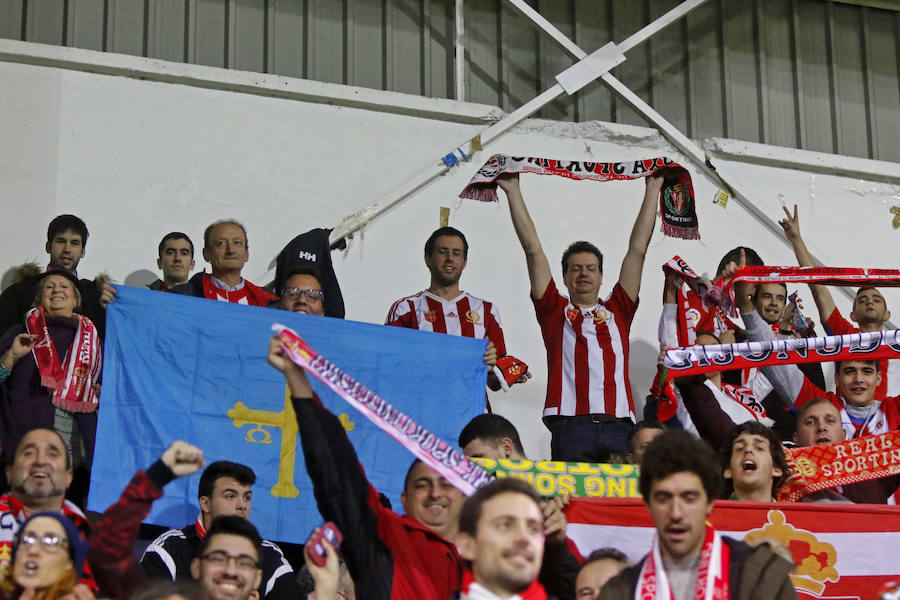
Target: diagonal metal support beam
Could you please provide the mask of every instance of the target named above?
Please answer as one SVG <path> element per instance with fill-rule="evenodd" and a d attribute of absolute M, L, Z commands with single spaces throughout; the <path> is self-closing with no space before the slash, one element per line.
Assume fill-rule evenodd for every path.
<path fill-rule="evenodd" d="M 522 0 L 506 0 L 533 20 L 580 60 L 573 68 L 586 61 L 582 68 L 576 70 L 568 69 L 570 78 L 564 78 L 570 94 L 588 83 L 602 76 L 624 59 L 623 53 L 682 17 L 707 0 L 686 0 L 627 38 L 620 45 L 608 44 L 590 56 Z M 332 231 L 330 238 L 332 245 L 363 227 L 369 222 L 403 201 L 435 179 L 448 171 L 449 167 L 442 162 L 431 164 L 396 188 L 378 198 L 376 202 L 345 218 Z M 477 138 L 481 146 L 485 146 L 525 119 L 568 91 L 558 82 L 533 99 L 484 130 Z M 478 149 L 472 139 L 460 147 L 468 157 Z"/>

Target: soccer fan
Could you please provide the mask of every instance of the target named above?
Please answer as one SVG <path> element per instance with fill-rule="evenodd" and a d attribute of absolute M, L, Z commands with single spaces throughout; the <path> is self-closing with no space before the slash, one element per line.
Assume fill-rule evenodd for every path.
<path fill-rule="evenodd" d="M 478 458 L 525 460 L 526 456 L 517 429 L 508 419 L 496 414 L 483 414 L 475 416 L 463 429 L 459 435 L 458 444 L 467 457 Z"/>
<path fill-rule="evenodd" d="M 820 396 L 807 401 L 797 415 L 797 426 L 792 438 L 797 446 L 804 447 L 843 441 L 847 438 L 841 424 L 841 412 L 828 397 Z M 734 423 L 721 409 L 709 390 L 700 383 L 702 375 L 677 380 L 688 408 L 695 421 L 703 425 L 704 437 L 717 448 L 731 447 L 725 433 Z M 895 476 L 855 483 L 830 490 L 825 490 L 804 496 L 800 501 L 869 503 L 886 504 L 900 484 L 900 478 Z M 769 464 L 778 464 L 785 452 L 770 452 Z"/>
<path fill-rule="evenodd" d="M 655 421 L 643 420 L 636 425 L 629 439 L 630 451 L 626 457 L 628 463 L 635 464 L 640 464 L 646 449 L 653 440 L 665 431 L 665 427 L 661 424 Z"/>
<path fill-rule="evenodd" d="M 299 596 L 308 600 L 356 600 L 355 587 L 345 562 L 340 560 L 334 547 L 329 543 L 327 539 L 321 538 L 319 542 L 325 553 L 326 557 L 326 563 L 320 566 L 312 560 L 311 555 L 313 544 L 308 540 L 304 547 L 303 555 L 306 572 L 306 581 L 300 581 L 301 593 L 306 592 L 305 596 Z M 309 540 L 321 530 L 317 526 Z M 301 579 L 305 579 L 302 568 L 300 574 Z"/>
<path fill-rule="evenodd" d="M 7 600 L 37 599 L 42 600 L 90 600 L 95 597 L 88 586 L 77 581 L 83 572 L 87 543 L 73 523 L 63 515 L 52 511 L 37 513 L 23 523 L 14 543 L 10 560 L 12 567 L 8 573 L 0 578 L 0 598 Z"/>
<path fill-rule="evenodd" d="M 865 435 L 878 434 L 900 428 L 900 397 L 879 395 L 878 390 L 882 380 L 881 360 L 854 360 L 835 363 L 835 392 L 827 392 L 809 380 L 797 366 L 788 364 L 762 367 L 762 371 L 786 404 L 800 408 L 811 399 L 820 396 L 828 397 L 841 411 L 843 428 L 847 439 Z M 735 298 L 746 326 L 749 339 L 756 341 L 764 341 L 773 339 L 771 331 L 753 309 L 751 299 L 753 286 L 739 281 L 734 287 Z"/>
<path fill-rule="evenodd" d="M 859 332 L 881 331 L 890 318 L 890 312 L 881 293 L 875 287 L 861 287 L 857 292 L 849 318 L 856 322 L 856 326 L 845 319 L 837 308 L 827 286 L 810 284 L 810 288 L 822 322 L 828 335 L 842 335 Z M 817 266 L 801 235 L 797 208 L 795 204 L 793 214 L 784 208 L 785 218 L 779 222 L 793 248 L 800 266 Z M 880 398 L 900 395 L 900 359 L 881 359 L 880 364 L 881 378 L 875 389 L 875 397 Z"/>
<path fill-rule="evenodd" d="M 147 286 L 151 289 L 159 291 L 169 291 L 174 286 L 186 283 L 195 265 L 194 254 L 194 244 L 186 234 L 179 232 L 171 232 L 164 236 L 159 244 L 157 266 L 162 272 L 164 278 L 158 279 Z"/>
<path fill-rule="evenodd" d="M 727 491 L 731 493 L 729 499 L 760 502 L 770 502 L 774 500 L 778 490 L 790 475 L 790 469 L 786 461 L 784 449 L 778 436 L 769 428 L 756 421 L 749 421 L 734 427 L 721 448 L 721 460 L 724 467 L 723 472 Z"/>
<path fill-rule="evenodd" d="M 521 480 L 504 478 L 496 480 L 478 489 L 465 503 L 460 514 L 456 543 L 470 570 L 466 575 L 459 599 L 464 600 L 545 600 L 548 596 L 536 579 L 541 566 L 544 544 L 544 523 L 539 503 L 530 485 Z"/>
<path fill-rule="evenodd" d="M 65 493 L 72 480 L 71 456 L 60 434 L 51 429 L 37 428 L 26 433 L 16 447 L 12 463 L 5 468 L 11 492 L 0 497 L 0 575 L 9 567 L 8 563 L 14 539 L 22 524 L 32 515 L 45 512 L 54 512 L 66 516 L 85 537 L 90 533 L 91 527 L 86 517 L 79 508 L 65 498 Z M 83 580 L 93 584 L 89 574 Z"/>
<path fill-rule="evenodd" d="M 392 304 L 385 321 L 387 325 L 489 340 L 489 345 L 484 358 L 487 365 L 493 368 L 497 358 L 507 355 L 499 311 L 492 302 L 477 298 L 460 289 L 459 281 L 466 266 L 469 246 L 463 233 L 452 227 L 441 227 L 433 232 L 426 241 L 424 249 L 424 261 L 430 273 L 430 283 L 428 288 L 416 294 L 402 298 Z M 488 371 L 488 387 L 495 391 L 500 389 L 501 383 L 492 369 Z M 525 382 L 529 376 L 523 375 L 518 382 Z"/>
<path fill-rule="evenodd" d="M 559 293 L 552 277 L 550 266 L 520 190 L 518 175 L 504 175 L 497 180 L 508 199 L 512 223 L 524 251 L 530 280 L 531 296 L 545 343 L 548 375 L 543 421 L 551 433 L 551 456 L 553 460 L 607 462 L 611 454 L 626 455 L 628 451 L 628 438 L 634 422 L 634 408 L 628 373 L 629 332 L 637 306 L 643 265 L 656 217 L 656 208 L 663 180 L 659 173 L 646 178 L 645 194 L 632 231 L 628 249 L 623 260 L 618 281 L 606 301 L 598 299 L 603 277 L 602 253 L 589 242 L 574 242 L 564 253 L 562 259 L 563 282 L 568 291 L 568 298 Z"/>
<path fill-rule="evenodd" d="M 147 577 L 139 565 L 133 551 L 141 522 L 150 511 L 153 501 L 161 496 L 163 486 L 174 479 L 196 473 L 205 463 L 202 450 L 183 441 L 174 441 L 152 466 L 135 474 L 116 503 L 107 508 L 98 520 L 89 542 L 88 563 L 94 571 L 102 596 L 127 600 L 146 585 Z M 236 515 L 217 516 L 210 525 L 190 566 L 191 576 L 202 586 L 206 600 L 256 600 L 260 596 L 258 590 L 262 577 L 261 566 L 261 539 L 257 530 L 247 519 Z"/>
<path fill-rule="evenodd" d="M 197 273 L 185 283 L 174 287 L 170 290 L 175 293 L 253 306 L 265 306 L 270 302 L 278 299 L 274 295 L 244 279 L 241 272 L 249 257 L 249 248 L 245 227 L 234 219 L 225 219 L 213 223 L 206 228 L 204 235 L 203 257 L 211 265 L 211 275 L 205 272 Z"/>
<path fill-rule="evenodd" d="M 699 597 L 764 598 L 768 600 L 790 600 L 798 598 L 789 576 L 794 565 L 775 554 L 767 544 L 752 547 L 744 543 L 722 536 L 706 523 L 722 485 L 716 454 L 702 441 L 683 431 L 666 431 L 649 446 L 642 462 L 639 486 L 645 504 L 653 520 L 657 532 L 650 553 L 636 565 L 625 569 L 604 586 L 599 596 L 601 600 L 630 600 L 634 598 L 690 598 Z"/>
<path fill-rule="evenodd" d="M 241 464 L 228 461 L 217 461 L 208 465 L 201 476 L 198 488 L 198 502 L 201 510 L 195 522 L 181 529 L 171 529 L 163 533 L 147 547 L 141 559 L 141 566 L 150 579 L 168 578 L 174 580 L 191 578 L 191 563 L 197 556 L 208 529 L 216 517 L 230 515 L 249 519 L 252 506 L 252 487 L 257 477 L 251 468 Z M 260 597 L 270 600 L 296 598 L 299 591 L 292 568 L 277 545 L 267 540 L 262 540 L 260 550 L 261 583 L 259 587 Z"/>
<path fill-rule="evenodd" d="M 81 296 L 80 314 L 89 318 L 96 325 L 101 340 L 105 329 L 105 312 L 101 303 L 101 284 L 87 279 L 77 279 L 77 268 L 80 261 L 84 257 L 89 233 L 85 223 L 75 215 L 65 214 L 56 217 L 49 223 L 45 249 L 49 256 L 47 271 L 58 270 L 68 271 L 75 279 Z M 19 269 L 19 279 L 0 294 L 0 332 L 6 331 L 11 327 L 23 323 L 25 314 L 32 308 L 37 290 L 37 283 L 45 275 L 36 269 L 32 263 Z"/>
<path fill-rule="evenodd" d="M 407 472 L 401 501 L 406 514 L 400 515 L 380 504 L 378 492 L 369 483 L 340 421 L 318 401 L 303 370 L 281 354 L 282 341 L 276 336 L 271 339 L 268 358 L 271 365 L 284 374 L 291 393 L 308 474 L 312 482 L 319 512 L 325 520 L 334 522 L 343 535 L 342 551 L 357 590 L 365 590 L 366 600 L 445 600 L 461 586 L 461 560 L 453 541 L 463 500 L 462 493 L 435 471 L 420 461 L 415 461 Z"/>
<path fill-rule="evenodd" d="M 321 316 L 325 316 L 325 299 L 321 281 L 316 271 L 309 267 L 296 267 L 288 273 L 279 303 L 279 308 L 290 311 Z"/>
<path fill-rule="evenodd" d="M 625 554 L 615 548 L 600 548 L 592 552 L 583 562 L 576 581 L 576 600 L 596 600 L 606 582 L 619 573 L 630 564 Z"/>
<path fill-rule="evenodd" d="M 578 570 L 577 559 L 570 552 L 566 536 L 567 523 L 563 510 L 569 504 L 568 496 L 563 494 L 552 498 L 540 498 L 539 503 L 543 516 L 545 541 L 544 556 L 539 581 L 552 596 L 562 599 L 572 597 L 572 590 Z M 466 456 L 472 458 L 527 460 L 517 431 L 514 425 L 502 416 L 495 414 L 483 414 L 475 417 L 464 427 L 459 436 L 458 443 Z"/>

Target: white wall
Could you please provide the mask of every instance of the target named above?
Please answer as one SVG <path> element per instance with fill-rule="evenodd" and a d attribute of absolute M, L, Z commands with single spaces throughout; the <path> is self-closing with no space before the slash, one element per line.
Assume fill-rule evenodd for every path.
<path fill-rule="evenodd" d="M 492 116 L 491 108 L 320 84 L 338 105 L 268 96 L 265 88 L 306 84 L 261 75 L 260 91 L 245 93 L 196 86 L 189 77 L 164 82 L 86 72 L 84 65 L 38 66 L 23 63 L 29 52 L 46 56 L 46 47 L 14 43 L 18 58 L 1 53 L 0 84 L 5 99 L 0 105 L 0 197 L 2 208 L 3 270 L 28 260 L 44 261 L 45 224 L 58 213 L 73 212 L 86 220 L 92 234 L 79 273 L 86 277 L 106 270 L 118 281 L 139 286 L 155 278 L 156 246 L 169 230 L 184 230 L 201 246 L 203 228 L 214 220 L 231 215 L 246 223 L 252 255 L 244 274 L 261 284 L 277 251 L 293 236 L 314 227 L 333 227 L 482 130 L 476 115 Z M 428 285 L 421 245 L 437 225 L 441 206 L 452 207 L 450 224 L 466 232 L 472 249 L 462 283 L 465 290 L 496 302 L 501 311 L 509 351 L 530 364 L 535 378 L 507 394 L 492 394 L 492 404 L 521 428 L 529 454 L 549 455 L 549 436 L 539 421 L 546 376 L 543 346 L 530 302 L 524 259 L 510 223 L 506 206 L 458 200 L 457 195 L 479 165 L 493 152 L 581 160 L 617 161 L 678 154 L 653 130 L 595 122 L 580 124 L 528 121 L 490 146 L 473 161 L 453 170 L 356 234 L 346 251 L 332 254 L 351 320 L 381 322 L 392 301 Z M 754 192 L 753 201 L 775 220 L 780 217 L 782 203 L 800 203 L 803 230 L 815 255 L 835 266 L 895 267 L 896 235 L 888 208 L 900 200 L 898 185 L 729 160 L 731 171 Z M 710 204 L 717 187 L 694 170 L 702 242 L 675 240 L 654 232 L 646 262 L 641 299 L 632 334 L 631 376 L 636 400 L 641 402 L 655 371 L 662 278 L 659 265 L 678 253 L 699 272 L 713 271 L 723 252 L 739 244 L 755 247 L 769 264 L 793 264 L 793 255 L 784 242 L 733 201 L 724 209 Z M 614 283 L 643 190 L 643 182 L 579 182 L 533 175 L 523 177 L 524 193 L 557 278 L 559 255 L 575 239 L 592 240 L 605 252 L 604 297 Z M 125 62 L 151 79 L 160 62 L 77 51 L 84 60 Z M 223 87 L 248 75 L 178 64 L 179 72 L 216 77 Z M 413 103 L 448 116 L 444 119 L 400 114 L 424 112 L 405 108 Z M 369 110 L 346 106 L 348 95 L 370 102 Z M 790 151 L 794 161 L 813 160 L 812 154 Z M 900 306 L 900 295 L 887 290 L 889 305 Z M 871 161 L 846 159 L 865 172 Z M 849 313 L 849 300 L 837 294 L 838 306 Z M 768 148 L 775 162 L 784 149 Z M 52 49 L 69 57 L 71 49 Z"/>

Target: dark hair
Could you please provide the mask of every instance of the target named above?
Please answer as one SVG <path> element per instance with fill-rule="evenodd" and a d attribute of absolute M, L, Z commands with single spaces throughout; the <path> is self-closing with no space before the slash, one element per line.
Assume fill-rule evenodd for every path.
<path fill-rule="evenodd" d="M 201 586 L 196 582 L 192 580 L 179 580 L 175 581 L 167 580 L 158 580 L 132 595 L 131 600 L 165 600 L 174 595 L 178 595 L 186 600 L 204 600 L 205 595 Z"/>
<path fill-rule="evenodd" d="M 411 464 L 408 469 L 404 481 L 403 488 L 404 494 L 408 487 L 412 474 L 413 469 L 419 464 L 424 462 L 420 459 L 416 458 Z"/>
<path fill-rule="evenodd" d="M 765 264 L 756 251 L 751 248 L 742 246 L 738 246 L 725 254 L 722 258 L 716 270 L 716 276 L 718 276 L 729 262 L 739 263 L 740 259 L 740 251 L 744 249 L 745 255 L 746 266 L 761 266 Z"/>
<path fill-rule="evenodd" d="M 33 303 L 33 307 L 40 306 L 41 296 L 42 296 L 44 283 L 50 276 L 60 276 L 65 278 L 72 284 L 73 294 L 75 301 L 74 311 L 78 312 L 81 307 L 83 297 L 79 288 L 79 281 L 72 273 L 61 268 L 52 268 L 42 274 L 36 285 L 35 296 Z"/>
<path fill-rule="evenodd" d="M 162 258 L 166 242 L 170 240 L 176 240 L 181 239 L 186 240 L 189 244 L 192 259 L 194 256 L 194 245 L 191 239 L 185 233 L 174 231 L 165 235 L 160 242 L 158 246 L 158 257 Z"/>
<path fill-rule="evenodd" d="M 524 455 L 524 450 L 521 443 L 520 437 L 514 425 L 507 419 L 497 414 L 488 413 L 476 416 L 465 426 L 459 435 L 458 441 L 459 447 L 463 448 L 475 439 L 479 439 L 486 443 L 496 447 L 503 438 L 510 438 L 517 452 Z"/>
<path fill-rule="evenodd" d="M 590 253 L 595 255 L 598 259 L 599 271 L 603 273 L 603 256 L 601 251 L 592 243 L 585 241 L 576 241 L 569 245 L 562 255 L 562 272 L 565 276 L 568 266 L 568 260 L 571 255 L 578 253 Z"/>
<path fill-rule="evenodd" d="M 880 372 L 880 360 L 876 359 L 869 359 L 855 358 L 842 361 L 834 361 L 836 366 L 834 366 L 836 375 L 840 369 L 842 364 L 846 362 L 859 362 L 869 364 L 875 367 L 876 372 Z"/>
<path fill-rule="evenodd" d="M 13 463 L 18 452 L 19 447 L 26 436 L 37 430 L 48 431 L 56 435 L 60 441 L 61 444 L 66 455 L 66 469 L 72 469 L 72 449 L 60 433 L 60 432 L 54 429 L 46 427 L 36 426 L 25 431 L 19 439 L 13 452 L 13 456 L 9 458 L 11 460 L 10 464 Z"/>
<path fill-rule="evenodd" d="M 657 429 L 665 432 L 668 429 L 661 423 L 654 420 L 642 420 L 636 424 L 629 434 L 629 448 L 632 453 L 634 451 L 633 440 L 639 431 L 647 429 Z"/>
<path fill-rule="evenodd" d="M 626 555 L 621 551 L 615 548 L 609 547 L 604 547 L 592 551 L 584 560 L 581 566 L 582 569 L 590 563 L 602 560 L 613 560 L 618 562 L 625 566 L 629 565 L 629 561 Z"/>
<path fill-rule="evenodd" d="M 246 230 L 243 224 L 236 220 L 231 218 L 227 219 L 222 219 L 214 222 L 207 227 L 204 232 L 204 248 L 209 248 L 209 239 L 213 229 L 220 225 L 227 224 L 231 224 L 240 228 L 244 234 L 246 247 L 249 247 L 249 242 Z"/>
<path fill-rule="evenodd" d="M 224 477 L 230 477 L 236 480 L 240 485 L 247 486 L 251 486 L 256 482 L 256 477 L 254 471 L 250 467 L 237 463 L 229 461 L 215 461 L 206 467 L 201 476 L 198 488 L 198 497 L 210 497 L 212 493 L 217 480 Z"/>
<path fill-rule="evenodd" d="M 257 554 L 256 558 L 259 563 L 261 559 L 261 551 L 262 539 L 256 527 L 247 519 L 234 515 L 228 515 L 215 517 L 211 524 L 201 542 L 197 556 L 203 557 L 210 544 L 213 537 L 218 534 L 228 534 L 243 537 L 249 540 L 252 544 Z"/>
<path fill-rule="evenodd" d="M 467 257 L 469 246 L 465 236 L 462 232 L 455 228 L 449 226 L 445 226 L 439 228 L 432 233 L 426 241 L 424 248 L 424 256 L 430 256 L 434 250 L 436 239 L 441 236 L 448 236 L 457 237 L 461 239 L 463 243 L 463 255 L 465 259 Z"/>
<path fill-rule="evenodd" d="M 288 280 L 295 275 L 305 275 L 313 277 L 317 282 L 321 288 L 325 288 L 319 272 L 316 268 L 309 266 L 296 266 L 288 271 L 281 282 L 279 284 L 278 295 L 280 296 L 283 292 Z"/>
<path fill-rule="evenodd" d="M 668 430 L 653 440 L 646 449 L 640 467 L 639 488 L 645 503 L 649 503 L 653 483 L 680 472 L 690 472 L 699 477 L 706 493 L 708 502 L 712 502 L 719 497 L 722 486 L 722 478 L 718 458 L 710 446 L 704 441 L 695 438 L 684 430 Z"/>
<path fill-rule="evenodd" d="M 83 220 L 74 215 L 68 214 L 64 214 L 56 217 L 50 222 L 47 232 L 47 242 L 48 244 L 59 234 L 69 230 L 74 231 L 81 236 L 82 246 L 86 246 L 89 234 L 86 225 Z"/>
<path fill-rule="evenodd" d="M 753 420 L 734 427 L 723 445 L 720 452 L 723 469 L 730 467 L 734 443 L 741 434 L 758 435 L 768 440 L 771 459 L 774 468 L 778 468 L 782 471 L 782 475 L 773 479 L 771 493 L 773 498 L 782 484 L 787 480 L 791 472 L 790 467 L 787 462 L 780 437 L 770 428 L 757 421 Z M 724 479 L 727 493 L 731 494 L 734 490 L 733 479 Z"/>
<path fill-rule="evenodd" d="M 855 298 L 865 291 L 870 290 L 874 290 L 880 294 L 879 290 L 874 286 L 862 286 L 856 291 Z"/>
<path fill-rule="evenodd" d="M 477 531 L 477 525 L 482 511 L 482 507 L 485 502 L 500 494 L 507 493 L 517 493 L 526 496 L 534 501 L 540 512 L 540 507 L 538 499 L 531 485 L 521 479 L 513 478 L 499 478 L 476 490 L 474 494 L 465 501 L 461 509 L 459 517 L 459 531 L 475 536 Z"/>
<path fill-rule="evenodd" d="M 779 285 L 784 288 L 786 298 L 788 294 L 787 287 L 785 283 L 779 282 L 769 282 L 765 283 L 757 284 L 754 293 L 753 297 L 753 301 L 756 302 L 760 290 L 760 286 L 763 285 L 772 284 Z"/>

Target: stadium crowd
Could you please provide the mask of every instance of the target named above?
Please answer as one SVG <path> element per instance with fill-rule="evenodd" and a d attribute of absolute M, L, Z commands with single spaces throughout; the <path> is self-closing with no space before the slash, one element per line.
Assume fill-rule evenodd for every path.
<path fill-rule="evenodd" d="M 499 178 L 528 268 L 531 298 L 546 349 L 547 387 L 542 420 L 551 433 L 550 457 L 553 461 L 639 464 L 640 494 L 658 532 L 646 556 L 634 564 L 617 548 L 602 548 L 583 558 L 566 535 L 568 496 L 541 497 L 522 480 L 501 477 L 467 497 L 427 464 L 416 459 L 408 468 L 399 512 L 369 482 L 342 424 L 317 398 L 303 369 L 285 357 L 279 337 L 271 339 L 267 361 L 283 375 L 289 388 L 305 462 L 321 516 L 343 536 L 339 546 L 317 528 L 302 554 L 304 564 L 292 564 L 277 543 L 262 539 L 252 523 L 254 470 L 230 459 L 206 463 L 201 447 L 174 440 L 156 462 L 135 474 L 118 501 L 98 517 L 84 513 L 100 413 L 103 409 L 101 386 L 106 308 L 117 296 L 107 277 L 81 279 L 77 267 L 87 251 L 88 227 L 75 215 L 59 215 L 47 227 L 48 266 L 25 265 L 0 297 L 0 437 L 5 493 L 0 498 L 0 599 L 171 598 L 463 599 L 612 598 L 797 598 L 789 576 L 793 565 L 783 549 L 764 543 L 753 546 L 720 535 L 706 521 L 717 499 L 772 502 L 791 473 L 784 448 L 814 446 L 880 434 L 900 427 L 900 360 L 853 360 L 836 363 L 833 392 L 828 392 L 820 363 L 774 365 L 685 376 L 649 389 L 643 415 L 636 414 L 629 377 L 629 339 L 665 172 L 645 177 L 645 190 L 618 277 L 605 299 L 599 296 L 604 279 L 603 253 L 591 242 L 575 240 L 561 257 L 562 291 L 556 283 L 515 174 Z M 159 243 L 157 265 L 163 276 L 147 287 L 160 292 L 317 315 L 344 316 L 339 289 L 330 266 L 283 263 L 271 289 L 248 282 L 241 273 L 248 259 L 248 234 L 241 222 L 230 219 L 213 222 L 203 233 L 202 257 L 210 269 L 195 273 L 195 243 L 186 233 L 170 232 Z M 466 236 L 450 226 L 432 232 L 423 249 L 430 287 L 393 303 L 384 324 L 486 340 L 487 389 L 527 384 L 532 375 L 507 353 L 498 305 L 463 291 L 459 284 L 469 255 Z M 669 270 L 659 324 L 660 348 L 819 336 L 784 283 L 734 284 L 739 320 L 697 303 L 686 280 Z M 200 472 L 197 520 L 157 536 L 138 559 L 135 549 L 142 523 L 169 481 Z M 809 285 L 825 335 L 883 330 L 891 317 L 883 297 L 874 286 L 858 289 L 848 321 L 838 310 L 826 285 Z M 491 413 L 489 405 L 459 433 L 458 446 L 468 457 L 526 459 L 520 436 L 509 420 Z M 888 476 L 823 490 L 804 497 L 802 501 L 892 504 L 900 476 Z M 722 256 L 712 285 L 731 280 L 745 266 L 766 264 L 752 248 L 738 247 Z M 801 266 L 815 266 L 801 233 L 797 208 L 780 222 Z"/>

